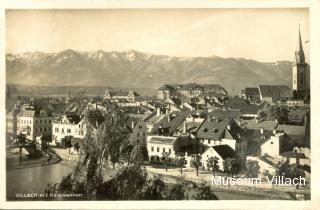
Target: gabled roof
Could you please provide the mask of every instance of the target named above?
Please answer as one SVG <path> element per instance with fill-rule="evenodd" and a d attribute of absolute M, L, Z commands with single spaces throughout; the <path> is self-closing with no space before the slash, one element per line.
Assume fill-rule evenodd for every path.
<path fill-rule="evenodd" d="M 234 158 L 236 155 L 235 151 L 228 145 L 215 145 L 217 146 L 212 146 L 213 149 L 218 153 L 220 157 L 224 160 L 227 158 Z"/>
<path fill-rule="evenodd" d="M 273 101 L 277 100 L 281 98 L 290 98 L 291 96 L 291 90 L 288 86 L 282 85 L 260 85 L 258 86 L 259 90 L 260 94 L 261 94 L 262 98 L 266 97 L 270 97 L 274 100 Z"/>
<path fill-rule="evenodd" d="M 155 124 L 151 132 L 153 133 L 157 133 L 158 131 L 159 126 L 162 126 L 162 128 L 168 129 L 169 134 L 171 134 L 176 131 L 178 127 L 185 119 L 187 115 L 187 113 L 185 112 L 173 112 L 170 114 L 165 115 L 162 119 Z M 170 121 L 169 119 L 170 117 Z"/>
<path fill-rule="evenodd" d="M 210 139 L 219 140 L 225 136 L 225 131 L 228 125 L 231 125 L 236 124 L 234 120 L 240 118 L 241 114 L 241 113 L 233 111 L 228 111 L 217 110 L 210 112 L 205 120 L 198 130 L 197 133 L 197 137 L 203 139 Z"/>

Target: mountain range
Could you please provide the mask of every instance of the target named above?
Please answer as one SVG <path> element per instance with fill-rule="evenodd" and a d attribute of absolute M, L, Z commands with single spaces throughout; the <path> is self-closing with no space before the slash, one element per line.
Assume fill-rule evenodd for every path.
<path fill-rule="evenodd" d="M 164 55 L 158 55 L 140 52 L 133 50 L 118 52 L 95 51 L 93 52 L 82 52 L 68 49 L 57 53 L 29 52 L 17 54 L 6 54 L 6 76 L 7 84 L 42 86 L 52 86 L 56 87 L 67 86 L 98 86 L 128 88 L 147 88 L 156 89 L 165 83 L 170 84 L 182 83 L 219 84 L 229 91 L 237 93 L 243 88 L 253 86 L 260 84 L 281 84 L 291 87 L 292 75 L 292 62 L 284 61 L 266 63 L 249 59 L 237 58 L 224 58 L 216 56 L 204 57 L 172 57 Z"/>

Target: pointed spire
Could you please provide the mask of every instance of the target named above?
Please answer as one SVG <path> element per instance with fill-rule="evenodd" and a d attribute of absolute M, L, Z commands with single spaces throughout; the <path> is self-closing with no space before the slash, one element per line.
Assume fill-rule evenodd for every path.
<path fill-rule="evenodd" d="M 300 29 L 300 23 L 299 25 L 299 41 L 298 46 L 299 44 L 298 48 L 300 48 L 295 52 L 296 62 L 298 64 L 304 64 L 305 62 L 305 58 L 303 49 L 301 36 Z"/>
<path fill-rule="evenodd" d="M 299 51 L 302 51 L 303 53 L 303 48 L 302 43 L 300 29 L 300 23 L 299 25 Z"/>

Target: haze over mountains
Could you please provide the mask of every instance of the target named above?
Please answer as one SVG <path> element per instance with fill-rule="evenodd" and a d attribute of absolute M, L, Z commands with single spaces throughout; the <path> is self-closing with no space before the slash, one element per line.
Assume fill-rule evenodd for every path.
<path fill-rule="evenodd" d="M 249 86 L 255 86 L 259 84 L 282 84 L 291 87 L 292 73 L 292 62 L 287 61 L 283 61 L 271 63 L 263 63 L 252 60 L 240 58 L 223 58 L 215 56 L 207 57 L 171 57 L 163 55 L 158 55 L 140 52 L 132 50 L 120 52 L 107 52 L 103 51 L 87 52 L 80 52 L 72 50 L 67 50 L 57 53 L 28 52 L 19 54 L 6 54 L 6 72 L 7 84 L 43 86 L 94 86 L 147 89 L 156 89 L 165 83 L 188 83 L 192 82 L 208 84 L 209 83 L 218 83 L 230 91 L 234 90 L 237 94 L 242 88 Z"/>

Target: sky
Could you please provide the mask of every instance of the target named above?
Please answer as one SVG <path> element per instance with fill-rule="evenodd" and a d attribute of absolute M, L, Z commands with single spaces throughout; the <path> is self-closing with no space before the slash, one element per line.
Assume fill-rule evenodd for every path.
<path fill-rule="evenodd" d="M 271 62 L 283 60 L 294 61 L 294 52 L 297 48 L 298 38 L 298 29 L 300 24 L 302 38 L 304 42 L 309 40 L 309 9 L 287 9 L 144 9 L 58 10 L 6 10 L 6 53 L 18 53 L 30 51 L 57 52 L 69 49 L 84 51 L 94 51 L 98 50 L 111 51 L 123 51 L 131 49 L 148 53 L 184 57 L 213 56 L 243 58 L 252 59 L 263 62 Z M 304 48 L 307 59 L 309 56 L 309 43 L 305 43 Z"/>

